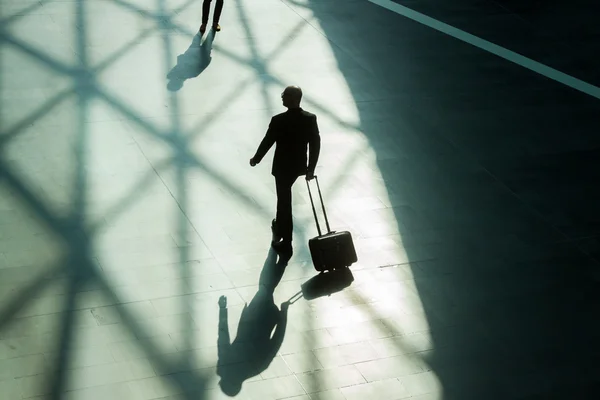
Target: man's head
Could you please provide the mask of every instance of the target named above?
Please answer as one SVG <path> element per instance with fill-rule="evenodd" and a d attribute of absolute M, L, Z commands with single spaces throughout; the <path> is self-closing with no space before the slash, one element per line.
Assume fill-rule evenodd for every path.
<path fill-rule="evenodd" d="M 288 108 L 299 108 L 302 97 L 302 91 L 300 87 L 296 86 L 288 86 L 281 94 L 283 105 Z"/>

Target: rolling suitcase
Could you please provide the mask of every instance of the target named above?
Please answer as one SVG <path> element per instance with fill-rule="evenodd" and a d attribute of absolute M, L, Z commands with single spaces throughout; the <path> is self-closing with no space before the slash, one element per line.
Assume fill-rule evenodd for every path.
<path fill-rule="evenodd" d="M 306 181 L 313 212 L 319 235 L 309 240 L 309 248 L 315 269 L 320 272 L 341 268 L 348 267 L 357 261 L 357 257 L 351 233 L 347 231 L 335 232 L 337 231 L 331 231 L 326 212 L 317 177 L 315 176 L 319 197 L 322 207 L 327 229 L 327 233 L 323 234 L 319 223 L 308 179 Z"/>

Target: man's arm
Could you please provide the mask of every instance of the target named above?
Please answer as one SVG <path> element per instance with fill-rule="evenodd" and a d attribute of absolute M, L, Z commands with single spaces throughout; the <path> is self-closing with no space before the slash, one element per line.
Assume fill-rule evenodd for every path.
<path fill-rule="evenodd" d="M 219 313 L 218 336 L 217 342 L 218 346 L 218 367 L 217 365 L 218 375 L 220 372 L 220 366 L 229 363 L 229 352 L 231 344 L 228 323 L 227 299 L 224 295 L 219 298 Z"/>
<path fill-rule="evenodd" d="M 307 179 L 313 179 L 320 152 L 321 142 L 319 130 L 316 116 L 314 116 L 313 121 L 311 126 L 311 130 L 309 142 L 309 158 L 307 172 Z"/>
<path fill-rule="evenodd" d="M 250 161 L 251 165 L 255 165 L 259 163 L 270 149 L 275 142 L 275 125 L 274 120 L 272 118 L 265 136 L 261 142 L 255 154 Z"/>

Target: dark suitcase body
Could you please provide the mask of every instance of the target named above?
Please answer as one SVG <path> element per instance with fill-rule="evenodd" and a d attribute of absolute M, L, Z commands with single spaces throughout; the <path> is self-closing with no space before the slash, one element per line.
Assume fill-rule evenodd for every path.
<path fill-rule="evenodd" d="M 357 257 L 351 234 L 347 231 L 337 232 L 333 231 L 324 235 L 318 236 L 309 240 L 309 247 L 314 266 L 317 271 L 321 271 L 332 270 L 336 268 L 347 267 L 351 265 L 357 261 Z"/>
<path fill-rule="evenodd" d="M 349 267 L 358 260 L 351 233 L 347 231 L 336 232 L 331 230 L 329 224 L 317 177 L 315 178 L 328 232 L 322 235 L 309 185 L 307 180 L 307 185 L 319 236 L 313 238 L 309 240 L 309 248 L 315 269 L 320 272 L 340 268 Z"/>

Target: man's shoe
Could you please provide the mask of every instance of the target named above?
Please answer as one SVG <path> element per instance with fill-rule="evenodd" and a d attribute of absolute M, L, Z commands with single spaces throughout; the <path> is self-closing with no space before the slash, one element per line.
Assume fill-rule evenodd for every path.
<path fill-rule="evenodd" d="M 202 23 L 199 29 L 199 32 L 202 34 L 204 34 L 206 30 L 206 25 L 207 27 L 206 23 Z"/>
<path fill-rule="evenodd" d="M 277 243 L 272 243 L 272 246 L 275 251 L 280 254 L 284 254 L 289 255 L 293 253 L 292 243 L 291 242 L 287 242 L 282 240 L 283 241 L 275 242 Z"/>
<path fill-rule="evenodd" d="M 218 24 L 213 24 L 213 29 L 215 32 L 219 32 L 221 29 L 220 25 Z"/>

